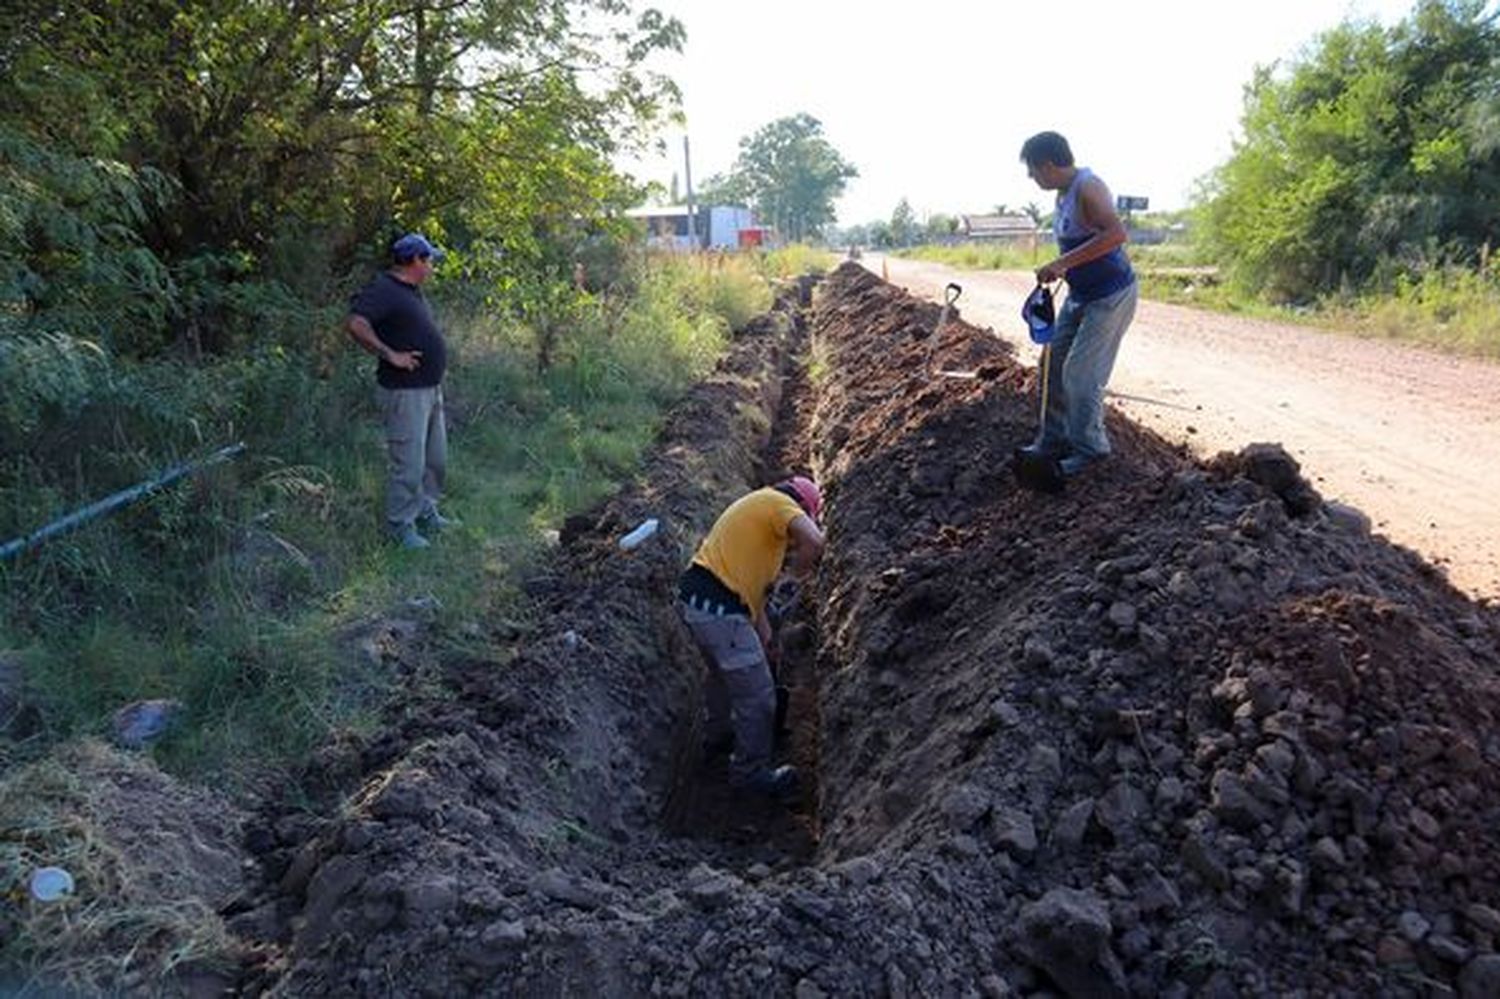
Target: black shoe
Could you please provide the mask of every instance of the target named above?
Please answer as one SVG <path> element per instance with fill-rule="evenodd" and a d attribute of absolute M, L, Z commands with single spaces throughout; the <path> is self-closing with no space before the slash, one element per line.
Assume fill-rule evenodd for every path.
<path fill-rule="evenodd" d="M 1067 444 L 1044 445 L 1036 443 L 1020 446 L 1014 449 L 1015 455 L 1019 458 L 1023 457 L 1031 459 L 1040 458 L 1059 458 L 1068 452 Z"/>
<path fill-rule="evenodd" d="M 705 738 L 702 745 L 702 750 L 705 760 L 723 756 L 727 756 L 733 751 L 734 739 L 732 733 L 717 737 Z"/>

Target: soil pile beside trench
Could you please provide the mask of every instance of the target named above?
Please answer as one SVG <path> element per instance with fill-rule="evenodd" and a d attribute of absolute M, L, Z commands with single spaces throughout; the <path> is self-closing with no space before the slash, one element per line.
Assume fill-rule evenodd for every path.
<path fill-rule="evenodd" d="M 738 339 L 719 376 L 698 390 L 667 425 L 640 484 L 569 526 L 554 567 L 536 586 L 541 622 L 488 660 L 451 664 L 448 696 L 413 700 L 405 721 L 350 762 L 358 784 L 333 819 L 311 825 L 267 818 L 252 835 L 266 887 L 229 925 L 264 948 L 250 986 L 283 994 L 348 994 L 871 995 L 1406 993 L 1496 994 L 1500 902 L 1497 879 L 1500 623 L 1493 608 L 1468 603 L 1414 556 L 1369 535 L 1353 511 L 1324 508 L 1280 449 L 1264 446 L 1202 467 L 1125 421 L 1110 423 L 1117 454 L 1056 498 L 1018 492 L 1004 465 L 1035 424 L 1031 377 L 996 340 L 955 318 L 933 336 L 938 311 L 848 264 L 823 283 L 808 315 L 793 294 Z M 817 763 L 816 792 L 789 812 L 735 799 L 704 797 L 695 721 L 700 664 L 670 610 L 674 578 L 722 504 L 773 476 L 806 467 L 826 485 L 829 547 L 795 644 L 811 660 L 794 699 L 798 761 Z M 663 518 L 659 536 L 628 553 L 615 540 L 647 515 Z M 820 362 L 795 380 L 804 316 Z"/>

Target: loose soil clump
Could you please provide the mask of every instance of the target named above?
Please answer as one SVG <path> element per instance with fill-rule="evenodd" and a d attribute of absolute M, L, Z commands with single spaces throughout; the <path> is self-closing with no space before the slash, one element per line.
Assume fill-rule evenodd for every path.
<path fill-rule="evenodd" d="M 442 696 L 414 696 L 386 737 L 348 751 L 351 788 L 331 816 L 315 822 L 267 812 L 250 830 L 263 886 L 228 923 L 261 952 L 246 987 L 275 994 L 708 995 L 1134 995 L 1495 993 L 1500 896 L 1497 880 L 1500 624 L 1494 609 L 1468 602 L 1415 556 L 1366 533 L 1358 518 L 1324 506 L 1285 454 L 1269 446 L 1204 465 L 1112 415 L 1115 455 L 1052 498 L 1018 490 L 1007 457 L 1035 426 L 1034 377 L 995 339 L 953 317 L 934 333 L 938 310 L 847 264 L 820 285 L 810 309 L 801 287 L 739 337 L 719 372 L 675 411 L 637 484 L 566 527 L 556 558 L 532 584 L 538 615 L 529 630 L 492 635 L 493 654 L 447 665 Z M 794 698 L 787 754 L 817 779 L 790 810 L 729 795 L 697 747 L 699 660 L 671 608 L 675 579 L 714 516 L 741 492 L 792 471 L 811 471 L 825 487 L 829 552 L 785 633 Z M 649 515 L 663 521 L 657 537 L 629 552 L 616 539 Z M 805 365 L 809 335 L 826 363 Z"/>

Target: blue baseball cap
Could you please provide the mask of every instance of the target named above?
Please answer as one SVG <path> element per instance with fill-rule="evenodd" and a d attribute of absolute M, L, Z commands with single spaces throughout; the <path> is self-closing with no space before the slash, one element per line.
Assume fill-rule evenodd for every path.
<path fill-rule="evenodd" d="M 409 233 L 397 239 L 391 247 L 392 256 L 397 263 L 407 263 L 416 258 L 430 258 L 434 260 L 441 260 L 444 253 L 419 233 Z"/>
<path fill-rule="evenodd" d="M 1054 336 L 1055 310 L 1052 293 L 1046 285 L 1038 284 L 1025 300 L 1021 313 L 1028 326 L 1030 337 L 1035 344 L 1048 344 Z"/>

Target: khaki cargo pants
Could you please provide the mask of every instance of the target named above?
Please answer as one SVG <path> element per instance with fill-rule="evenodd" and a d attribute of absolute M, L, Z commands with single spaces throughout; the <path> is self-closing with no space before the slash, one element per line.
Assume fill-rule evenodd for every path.
<path fill-rule="evenodd" d="M 383 418 L 388 451 L 388 472 L 385 502 L 385 515 L 388 527 L 394 532 L 435 510 L 444 485 L 447 454 L 446 431 L 442 389 L 440 385 L 426 388 L 392 389 L 377 386 L 377 403 Z"/>

